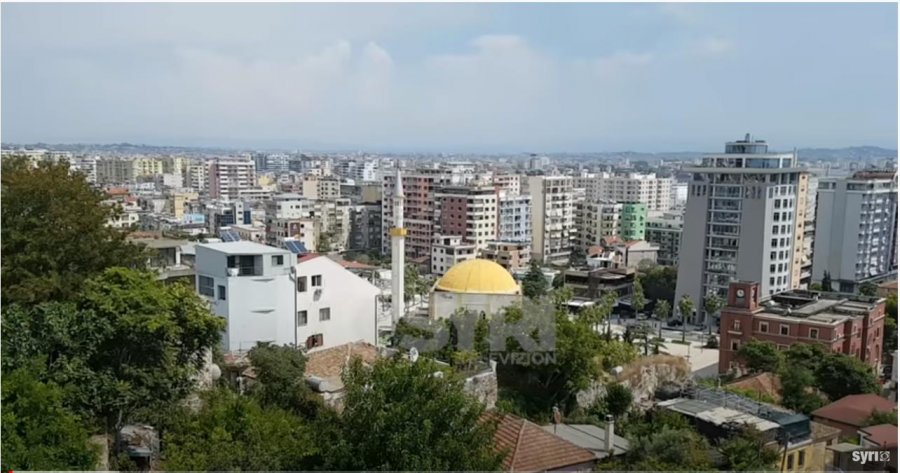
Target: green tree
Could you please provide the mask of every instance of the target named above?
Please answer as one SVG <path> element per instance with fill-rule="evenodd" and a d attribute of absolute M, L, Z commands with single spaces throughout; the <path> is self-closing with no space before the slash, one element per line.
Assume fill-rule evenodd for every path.
<path fill-rule="evenodd" d="M 329 253 L 332 249 L 332 236 L 330 232 L 320 232 L 320 233 L 316 241 L 315 250 L 318 253 Z"/>
<path fill-rule="evenodd" d="M 711 329 L 713 325 L 713 317 L 724 307 L 725 303 L 715 292 L 709 294 L 705 297 L 703 302 L 707 320 L 707 325 L 711 334 Z"/>
<path fill-rule="evenodd" d="M 726 471 L 771 471 L 777 468 L 780 455 L 778 450 L 767 445 L 769 441 L 760 431 L 751 425 L 748 425 L 735 435 L 720 444 L 717 450 L 722 459 L 719 470 Z"/>
<path fill-rule="evenodd" d="M 751 373 L 767 372 L 778 373 L 784 362 L 784 356 L 774 343 L 766 341 L 761 341 L 754 339 L 740 347 L 737 353 L 739 359 L 743 361 L 744 365 Z"/>
<path fill-rule="evenodd" d="M 831 276 L 829 271 L 825 271 L 823 278 L 821 283 L 822 291 L 827 292 L 833 292 L 832 285 L 832 281 Z"/>
<path fill-rule="evenodd" d="M 609 370 L 618 366 L 623 366 L 629 363 L 635 359 L 637 355 L 636 348 L 631 344 L 623 341 L 611 340 L 603 340 L 598 344 L 597 351 L 597 355 L 603 368 Z"/>
<path fill-rule="evenodd" d="M 813 291 L 822 291 L 822 284 L 820 283 L 812 283 L 809 285 L 809 289 Z"/>
<path fill-rule="evenodd" d="M 632 307 L 637 315 L 641 314 L 644 309 L 646 304 L 646 300 L 644 294 L 643 286 L 639 278 L 635 278 L 633 285 L 632 295 L 631 299 L 632 301 Z"/>
<path fill-rule="evenodd" d="M 427 283 L 420 273 L 416 265 L 410 264 L 405 267 L 404 276 L 404 296 L 405 302 L 409 302 L 413 300 L 415 296 L 420 296 L 425 294 L 429 291 L 429 287 Z"/>
<path fill-rule="evenodd" d="M 645 297 L 649 300 L 664 300 L 668 301 L 670 305 L 675 303 L 675 295 L 677 276 L 677 268 L 668 266 L 656 266 L 646 270 L 641 279 L 641 283 L 645 293 Z"/>
<path fill-rule="evenodd" d="M 898 297 L 897 293 L 892 293 L 886 298 L 885 307 L 885 313 L 888 317 L 893 318 L 896 322 L 898 314 Z"/>
<path fill-rule="evenodd" d="M 267 407 L 272 406 L 293 412 L 306 418 L 312 419 L 324 408 L 320 397 L 313 393 L 306 382 L 305 371 L 306 358 L 300 349 L 290 346 L 279 346 L 266 343 L 260 343 L 249 351 L 249 359 L 257 374 L 257 383 L 253 384 L 252 392 L 259 400 L 262 405 Z"/>
<path fill-rule="evenodd" d="M 221 388 L 203 394 L 202 410 L 195 414 L 183 409 L 175 418 L 173 424 L 163 435 L 165 446 L 164 470 L 172 471 L 268 471 L 309 470 L 321 464 L 319 431 L 291 412 L 273 407 L 263 408 L 254 396 L 242 396 L 227 389 Z"/>
<path fill-rule="evenodd" d="M 563 287 L 556 288 L 550 291 L 549 295 L 552 302 L 558 308 L 567 310 L 567 304 L 571 301 L 574 296 L 574 292 L 571 287 L 565 286 L 561 286 Z"/>
<path fill-rule="evenodd" d="M 671 306 L 669 302 L 665 300 L 657 300 L 654 309 L 653 314 L 657 320 L 659 320 L 661 323 L 666 321 L 669 317 L 671 313 Z"/>
<path fill-rule="evenodd" d="M 17 369 L 4 372 L 2 387 L 2 467 L 4 471 L 33 470 L 55 471 L 62 470 L 93 470 L 97 462 L 97 450 L 89 442 L 89 437 L 80 418 L 63 406 L 64 391 L 54 384 L 42 382 L 39 378 L 44 376 L 46 360 L 34 359 Z"/>
<path fill-rule="evenodd" d="M 863 426 L 871 426 L 885 424 L 891 424 L 897 427 L 898 423 L 898 415 L 897 411 L 879 411 L 873 410 L 869 416 L 865 420 Z"/>
<path fill-rule="evenodd" d="M 2 276 L 3 283 L 2 302 L 4 306 L 14 303 L 32 304 L 48 301 L 72 300 L 79 293 L 85 280 L 112 266 L 144 267 L 148 254 L 142 247 L 129 243 L 123 232 L 106 226 L 107 221 L 120 211 L 114 206 L 102 204 L 105 199 L 102 193 L 89 185 L 80 173 L 70 173 L 67 163 L 42 162 L 33 168 L 27 159 L 13 157 L 2 159 L 2 178 L 3 211 L 0 217 L 0 251 L 3 255 Z"/>
<path fill-rule="evenodd" d="M 523 295 L 531 299 L 538 299 L 546 294 L 548 289 L 547 281 L 539 264 L 536 260 L 531 259 L 529 270 L 524 277 L 522 285 L 523 291 Z"/>
<path fill-rule="evenodd" d="M 784 371 L 780 376 L 781 384 L 781 389 L 782 405 L 792 410 L 803 413 L 808 415 L 813 411 L 824 405 L 824 400 L 817 394 L 815 389 L 816 381 L 813 372 L 808 368 L 801 364 L 793 364 L 788 362 Z"/>
<path fill-rule="evenodd" d="M 484 406 L 464 392 L 462 380 L 453 373 L 445 372 L 425 357 L 412 364 L 401 357 L 377 362 L 370 369 L 355 358 L 344 372 L 343 378 L 346 390 L 344 409 L 339 420 L 339 436 L 329 441 L 323 438 L 321 444 L 330 446 L 325 468 L 336 470 L 382 470 L 405 471 L 464 470 L 486 471 L 498 469 L 503 458 L 492 449 L 495 424 L 483 420 Z M 434 375 L 440 371 L 443 376 Z"/>
<path fill-rule="evenodd" d="M 691 298 L 685 293 L 678 302 L 678 306 L 682 323 L 682 342 L 685 342 L 686 330 L 687 319 L 691 314 L 694 308 L 694 304 Z"/>
<path fill-rule="evenodd" d="M 855 394 L 879 393 L 879 385 L 876 377 L 870 366 L 854 357 L 836 353 L 823 359 L 815 374 L 817 381 L 817 387 L 833 401 L 840 399 L 848 395 Z"/>
<path fill-rule="evenodd" d="M 823 360 L 832 354 L 822 345 L 817 343 L 797 343 L 790 346 L 787 350 L 783 352 L 785 359 L 785 366 L 792 367 L 801 367 L 814 374 Z"/>
<path fill-rule="evenodd" d="M 661 426 L 644 435 L 634 435 L 629 437 L 630 450 L 619 460 L 614 460 L 611 464 L 611 469 L 631 471 L 676 471 L 709 470 L 711 466 L 708 452 L 709 446 L 705 439 L 691 429 L 678 429 L 667 426 Z"/>
<path fill-rule="evenodd" d="M 878 290 L 878 286 L 871 282 L 866 282 L 861 284 L 859 288 L 859 294 L 867 296 L 875 296 Z"/>
<path fill-rule="evenodd" d="M 559 289 L 565 286 L 565 279 L 564 274 L 561 272 L 554 276 L 551 287 L 554 289 Z"/>
<path fill-rule="evenodd" d="M 608 414 L 618 419 L 628 412 L 633 402 L 633 392 L 627 387 L 618 383 L 612 382 L 607 384 L 604 399 Z"/>
<path fill-rule="evenodd" d="M 126 421 L 137 408 L 164 407 L 183 398 L 195 387 L 193 377 L 204 361 L 204 354 L 218 343 L 223 324 L 221 319 L 210 314 L 207 304 L 196 295 L 191 287 L 181 284 L 166 285 L 156 279 L 155 275 L 122 268 L 111 268 L 83 284 L 83 294 L 73 303 L 48 303 L 26 308 L 14 305 L 7 309 L 2 320 L 4 337 L 2 362 L 4 371 L 22 366 L 31 358 L 45 355 L 47 362 L 47 377 L 66 389 L 66 402 L 86 419 L 99 421 L 109 432 Z"/>

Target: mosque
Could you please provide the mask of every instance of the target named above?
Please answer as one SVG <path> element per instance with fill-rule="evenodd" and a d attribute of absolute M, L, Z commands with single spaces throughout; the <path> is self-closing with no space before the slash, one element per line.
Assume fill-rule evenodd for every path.
<path fill-rule="evenodd" d="M 492 261 L 481 259 L 473 259 L 458 263 L 449 269 L 434 285 L 430 296 L 429 315 L 432 319 L 448 318 L 461 308 L 469 312 L 491 315 L 508 306 L 521 303 L 522 299 L 521 287 L 506 269 Z"/>

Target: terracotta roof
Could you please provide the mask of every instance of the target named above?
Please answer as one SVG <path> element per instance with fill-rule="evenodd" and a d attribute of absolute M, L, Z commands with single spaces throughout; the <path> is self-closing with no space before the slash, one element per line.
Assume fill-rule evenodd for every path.
<path fill-rule="evenodd" d="M 577 446 L 552 434 L 541 429 L 538 425 L 510 414 L 504 414 L 499 420 L 497 430 L 494 435 L 494 450 L 500 452 L 507 452 L 502 464 L 503 471 L 543 471 L 559 469 L 569 466 L 595 461 L 596 457 L 591 451 Z M 494 420 L 502 414 L 490 413 L 486 416 Z"/>
<path fill-rule="evenodd" d="M 346 269 L 376 269 L 376 266 L 369 265 L 354 261 L 338 260 L 336 262 Z"/>
<path fill-rule="evenodd" d="M 321 255 L 317 253 L 309 253 L 302 255 L 298 255 L 298 259 L 297 262 L 300 263 L 311 260 L 322 255 Z"/>
<path fill-rule="evenodd" d="M 874 443 L 887 448 L 896 448 L 898 445 L 898 427 L 891 424 L 881 424 L 860 429 L 866 436 L 870 442 Z"/>
<path fill-rule="evenodd" d="M 587 253 L 588 256 L 592 256 L 594 255 L 601 254 L 606 250 L 601 246 L 592 246 L 588 248 Z"/>
<path fill-rule="evenodd" d="M 727 384 L 727 386 L 744 390 L 748 390 L 757 393 L 763 394 L 769 397 L 775 401 L 780 403 L 781 397 L 780 393 L 781 389 L 780 377 L 772 373 L 765 372 L 747 377 L 741 378 L 732 382 Z"/>
<path fill-rule="evenodd" d="M 880 288 L 897 290 L 898 288 L 898 281 L 894 280 L 892 281 L 885 282 L 879 285 Z"/>
<path fill-rule="evenodd" d="M 313 376 L 324 379 L 339 377 L 351 358 L 359 356 L 365 365 L 372 365 L 380 356 L 378 348 L 362 341 L 357 341 L 322 350 L 312 352 L 308 354 L 305 370 L 306 376 Z"/>
<path fill-rule="evenodd" d="M 812 416 L 830 420 L 849 425 L 859 427 L 864 423 L 865 419 L 869 417 L 873 411 L 888 412 L 897 410 L 897 404 L 894 402 L 874 394 L 860 394 L 847 396 L 812 412 Z"/>

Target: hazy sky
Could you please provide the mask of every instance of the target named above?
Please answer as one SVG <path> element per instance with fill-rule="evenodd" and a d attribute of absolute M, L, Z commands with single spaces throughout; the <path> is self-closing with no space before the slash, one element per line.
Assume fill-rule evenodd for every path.
<path fill-rule="evenodd" d="M 897 4 L 304 4 L 2 4 L 2 138 L 4 142 L 127 142 L 155 144 L 390 150 L 505 151 L 720 150 L 724 141 L 752 132 L 778 148 L 872 145 L 897 147 Z"/>

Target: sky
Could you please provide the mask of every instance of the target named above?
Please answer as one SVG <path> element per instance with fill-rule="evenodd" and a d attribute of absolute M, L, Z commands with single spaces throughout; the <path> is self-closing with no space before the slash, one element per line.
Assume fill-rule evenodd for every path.
<path fill-rule="evenodd" d="M 137 143 L 163 145 L 268 148 L 470 152 L 719 151 L 726 141 L 751 133 L 778 149 L 872 145 L 897 149 L 898 59 L 897 4 L 345 4 L 3 4 L 0 8 L 2 27 L 2 111 L 0 133 L 6 143 Z"/>

